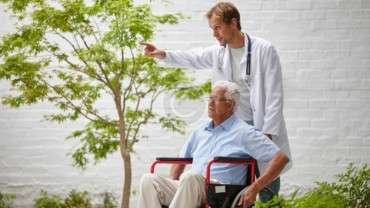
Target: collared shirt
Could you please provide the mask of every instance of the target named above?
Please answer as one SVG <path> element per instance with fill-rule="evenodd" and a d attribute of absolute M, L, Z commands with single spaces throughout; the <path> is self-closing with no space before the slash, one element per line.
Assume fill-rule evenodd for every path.
<path fill-rule="evenodd" d="M 193 132 L 182 148 L 180 155 L 182 157 L 192 157 L 193 161 L 191 169 L 201 175 L 205 176 L 205 174 L 207 163 L 215 157 L 219 156 L 230 157 L 244 157 L 249 155 L 256 159 L 259 162 L 265 163 L 269 162 L 280 149 L 269 139 L 263 134 L 244 122 L 244 121 L 234 115 L 233 115 L 215 128 L 214 129 L 212 120 Z M 211 178 L 219 182 L 227 184 L 245 184 L 246 178 L 245 166 L 228 164 L 213 164 L 211 171 Z"/>

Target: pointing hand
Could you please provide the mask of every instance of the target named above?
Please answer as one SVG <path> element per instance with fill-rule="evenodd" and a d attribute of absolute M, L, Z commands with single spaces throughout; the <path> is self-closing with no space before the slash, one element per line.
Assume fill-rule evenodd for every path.
<path fill-rule="evenodd" d="M 145 55 L 159 59 L 164 59 L 166 56 L 166 52 L 163 50 L 158 49 L 155 45 L 151 44 L 152 43 L 141 42 L 140 44 L 144 46 L 144 53 Z"/>

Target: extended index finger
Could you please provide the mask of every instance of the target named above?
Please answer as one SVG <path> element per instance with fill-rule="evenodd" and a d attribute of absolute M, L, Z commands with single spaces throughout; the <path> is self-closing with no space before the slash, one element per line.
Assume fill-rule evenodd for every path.
<path fill-rule="evenodd" d="M 145 42 L 140 42 L 140 46 L 141 45 L 151 48 L 155 48 L 155 46 L 153 44 Z"/>
<path fill-rule="evenodd" d="M 142 45 L 146 45 L 144 46 L 150 45 L 152 45 L 146 42 L 141 42 L 138 44 Z"/>

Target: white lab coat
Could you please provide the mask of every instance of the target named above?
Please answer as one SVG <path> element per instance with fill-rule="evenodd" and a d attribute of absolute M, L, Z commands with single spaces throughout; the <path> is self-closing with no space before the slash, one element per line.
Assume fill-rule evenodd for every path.
<path fill-rule="evenodd" d="M 251 67 L 250 102 L 253 113 L 253 120 L 255 128 L 266 134 L 271 134 L 274 142 L 290 159 L 289 164 L 285 167 L 284 172 L 292 166 L 290 150 L 285 123 L 283 115 L 283 91 L 281 67 L 279 57 L 274 47 L 267 41 L 256 37 L 250 36 L 252 44 L 251 54 Z M 231 55 L 228 46 L 224 47 L 216 45 L 205 48 L 200 48 L 184 51 L 166 51 L 166 57 L 164 61 L 173 65 L 184 67 L 190 67 L 196 69 L 213 69 L 213 82 L 220 80 L 232 81 L 231 62 Z M 245 36 L 245 51 L 240 64 L 240 68 L 243 73 L 239 76 L 245 77 L 246 71 L 247 37 Z M 266 164 L 261 164 L 261 171 L 263 172 Z"/>

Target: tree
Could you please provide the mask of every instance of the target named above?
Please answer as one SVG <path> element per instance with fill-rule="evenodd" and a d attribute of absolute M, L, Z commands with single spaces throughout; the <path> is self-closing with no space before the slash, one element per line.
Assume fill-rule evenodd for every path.
<path fill-rule="evenodd" d="M 3 36 L 0 45 L 0 79 L 7 80 L 11 85 L 13 93 L 2 98 L 4 104 L 14 107 L 42 102 L 50 102 L 58 109 L 58 113 L 44 115 L 49 120 L 58 122 L 73 121 L 82 118 L 88 122 L 83 129 L 72 132 L 69 137 L 80 140 L 80 146 L 74 150 L 72 155 L 75 165 L 83 168 L 91 161 L 100 161 L 115 151 L 119 151 L 123 161 L 123 168 L 124 181 L 121 207 L 129 208 L 131 184 L 131 155 L 134 145 L 140 138 L 140 128 L 150 121 L 156 121 L 166 128 L 180 133 L 185 125 L 180 119 L 170 115 L 160 115 L 154 111 L 153 104 L 162 93 L 172 93 L 181 98 L 197 98 L 210 90 L 210 82 L 194 86 L 191 79 L 180 69 L 159 67 L 154 59 L 142 55 L 139 49 L 139 42 L 152 39 L 157 24 L 176 24 L 182 15 L 174 14 L 154 15 L 148 5 L 136 5 L 130 0 L 98 0 L 94 1 L 74 0 L 46 1 L 42 0 L 0 0 L 17 19 L 17 29 L 15 33 Z M 96 106 L 96 102 L 108 96 L 112 99 L 115 116 L 102 113 Z"/>

